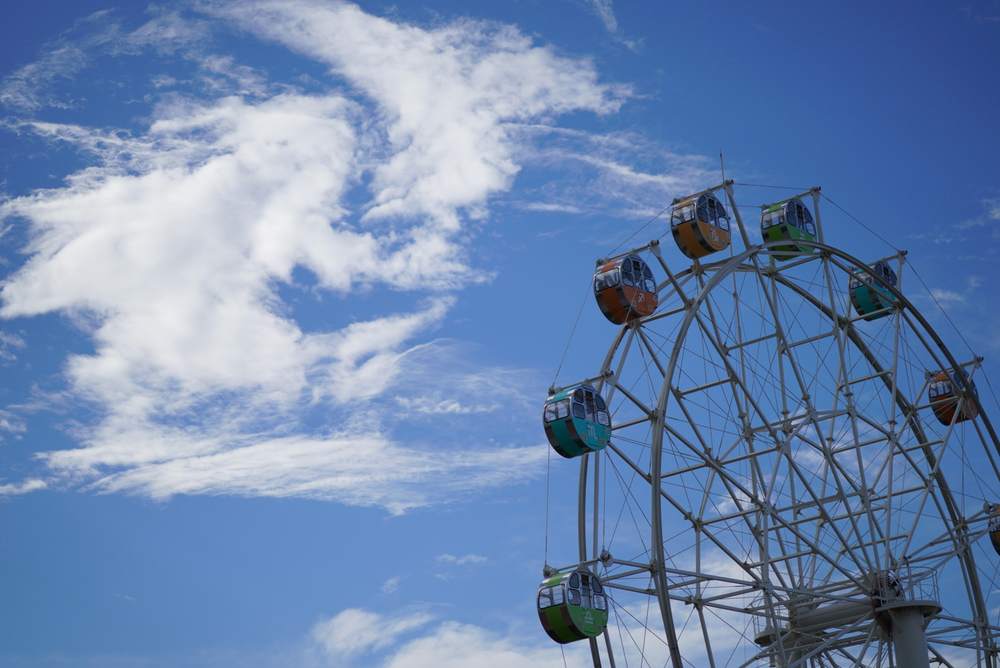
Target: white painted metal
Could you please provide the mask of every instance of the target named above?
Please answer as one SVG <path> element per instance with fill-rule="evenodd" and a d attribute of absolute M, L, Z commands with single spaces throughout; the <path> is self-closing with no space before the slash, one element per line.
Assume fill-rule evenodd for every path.
<path fill-rule="evenodd" d="M 985 413 L 974 422 L 941 426 L 934 418 L 926 399 L 926 372 L 960 365 L 909 301 L 896 292 L 900 310 L 880 320 L 864 322 L 851 311 L 846 280 L 860 260 L 818 242 L 814 252 L 784 263 L 772 261 L 769 244 L 676 272 L 661 259 L 660 310 L 648 319 L 621 327 L 595 381 L 615 411 L 612 444 L 602 453 L 600 466 L 581 463 L 579 560 L 597 564 L 615 604 L 607 641 L 591 644 L 595 665 L 662 666 L 908 666 L 920 656 L 945 665 L 997 666 L 999 628 L 989 612 L 1000 607 L 997 558 L 984 537 L 988 519 L 983 503 L 1000 501 L 1000 445 Z M 898 579 L 904 597 L 878 613 L 871 587 L 884 572 Z M 941 580 L 941 598 L 913 598 L 922 581 L 911 574 L 930 570 Z M 668 254 L 653 244 L 650 255 Z M 882 628 L 888 614 L 893 632 Z"/>

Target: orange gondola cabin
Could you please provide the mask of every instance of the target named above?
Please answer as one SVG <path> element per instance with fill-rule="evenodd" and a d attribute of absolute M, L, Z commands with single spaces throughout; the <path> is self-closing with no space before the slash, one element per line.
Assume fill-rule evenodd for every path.
<path fill-rule="evenodd" d="M 713 193 L 704 193 L 679 202 L 675 205 L 671 214 L 671 228 L 674 239 L 682 253 L 692 259 L 699 258 L 726 249 L 731 242 L 730 221 L 728 213 L 722 202 Z"/>
<path fill-rule="evenodd" d="M 953 422 L 960 422 L 972 419 L 978 416 L 978 409 L 969 394 L 977 396 L 975 385 L 972 379 L 968 379 L 970 392 L 966 393 L 963 382 L 953 370 L 938 372 L 929 384 L 928 394 L 934 414 L 942 424 L 949 425 Z"/>
<path fill-rule="evenodd" d="M 658 305 L 657 285 L 649 266 L 637 255 L 629 254 L 616 258 L 612 258 L 599 264 L 595 272 L 593 285 L 595 297 L 602 312 L 612 323 L 623 324 L 629 321 L 652 314 Z"/>

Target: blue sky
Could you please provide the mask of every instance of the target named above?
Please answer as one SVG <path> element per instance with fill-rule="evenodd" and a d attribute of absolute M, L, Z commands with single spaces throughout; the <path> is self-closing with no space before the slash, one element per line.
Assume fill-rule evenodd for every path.
<path fill-rule="evenodd" d="M 0 601 L 0 665 L 245 666 L 559 666 L 565 658 L 539 628 L 532 606 L 545 554 L 547 490 L 550 554 L 572 555 L 575 467 L 549 459 L 539 415 L 587 292 L 595 258 L 605 256 L 679 196 L 719 183 L 719 151 L 737 183 L 823 188 L 824 195 L 878 235 L 840 215 L 826 224 L 827 240 L 855 255 L 880 257 L 899 247 L 930 293 L 913 281 L 911 298 L 961 359 L 982 354 L 988 380 L 1000 355 L 995 289 L 1000 241 L 1000 3 L 627 3 L 608 0 L 508 0 L 480 5 L 452 2 L 205 1 L 156 4 L 45 0 L 6 8 L 0 27 L 0 365 Z M 559 380 L 569 382 L 597 369 L 614 332 L 588 297 Z M 747 206 L 777 198 L 745 186 Z M 662 218 L 638 233 L 640 241 L 664 233 Z M 684 260 L 667 242 L 668 263 Z"/>

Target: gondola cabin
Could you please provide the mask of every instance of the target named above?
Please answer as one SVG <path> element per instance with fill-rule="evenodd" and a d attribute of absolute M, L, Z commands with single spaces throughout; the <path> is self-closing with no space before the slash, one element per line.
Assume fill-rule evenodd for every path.
<path fill-rule="evenodd" d="M 849 288 L 850 298 L 855 311 L 867 321 L 876 320 L 890 314 L 892 307 L 896 304 L 896 300 L 890 292 L 887 286 L 896 287 L 897 283 L 897 277 L 895 272 L 886 261 L 878 261 L 870 270 L 866 267 L 858 268 L 849 280 Z"/>
<path fill-rule="evenodd" d="M 549 397 L 543 409 L 543 420 L 546 435 L 552 448 L 563 457 L 569 458 L 604 449 L 610 440 L 611 430 L 609 414 L 604 399 L 592 385 L 582 384 L 563 389 Z"/>
<path fill-rule="evenodd" d="M 696 197 L 692 197 L 675 205 L 671 214 L 671 228 L 674 239 L 681 251 L 689 258 L 699 258 L 725 249 L 729 246 L 731 239 L 729 216 L 723 203 L 712 193 L 705 193 Z"/>
<path fill-rule="evenodd" d="M 930 383 L 928 393 L 934 414 L 942 424 L 947 425 L 957 422 L 973 419 L 978 416 L 978 410 L 975 404 L 964 391 L 963 383 L 953 370 L 939 372 Z M 977 396 L 975 385 L 973 381 L 969 379 L 969 388 L 972 394 Z"/>
<path fill-rule="evenodd" d="M 658 302 L 656 283 L 649 266 L 639 256 L 630 254 L 617 258 L 613 258 L 599 265 L 595 272 L 593 287 L 596 299 L 602 312 L 612 323 L 619 324 L 652 314 L 656 309 Z"/>
<path fill-rule="evenodd" d="M 765 242 L 786 241 L 787 243 L 775 246 L 775 250 L 781 252 L 808 252 L 813 249 L 800 243 L 804 241 L 815 242 L 817 238 L 816 226 L 811 211 L 798 199 L 792 199 L 772 204 L 763 211 L 761 218 L 761 229 Z M 776 253 L 774 257 L 779 260 L 792 259 L 795 255 L 783 255 Z"/>
<path fill-rule="evenodd" d="M 537 603 L 539 618 L 543 627 L 549 636 L 558 643 L 566 644 L 575 641 L 599 636 L 607 626 L 608 618 L 608 608 L 607 599 L 599 579 L 587 570 L 582 568 L 573 572 L 555 574 L 544 580 L 538 591 Z"/>
<path fill-rule="evenodd" d="M 993 505 L 989 515 L 988 533 L 989 533 L 991 543 L 995 551 L 1000 555 L 1000 505 Z"/>

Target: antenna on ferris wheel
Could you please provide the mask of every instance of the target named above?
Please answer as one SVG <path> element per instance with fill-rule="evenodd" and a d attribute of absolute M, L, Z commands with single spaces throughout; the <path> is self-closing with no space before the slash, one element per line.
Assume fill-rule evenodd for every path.
<path fill-rule="evenodd" d="M 720 149 L 719 153 L 720 163 L 720 167 L 722 174 L 722 180 L 724 184 L 726 181 L 724 167 L 723 154 L 721 148 Z"/>

